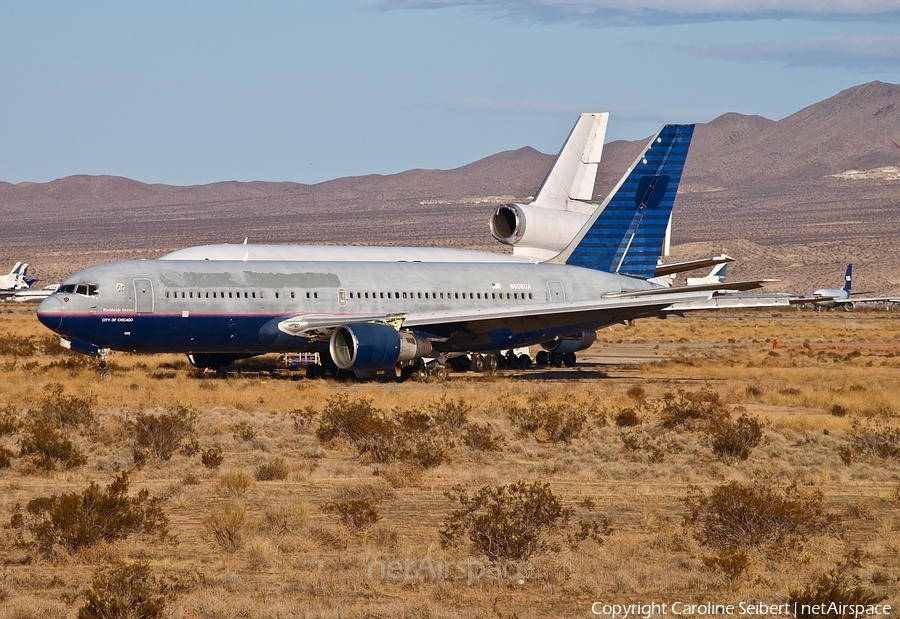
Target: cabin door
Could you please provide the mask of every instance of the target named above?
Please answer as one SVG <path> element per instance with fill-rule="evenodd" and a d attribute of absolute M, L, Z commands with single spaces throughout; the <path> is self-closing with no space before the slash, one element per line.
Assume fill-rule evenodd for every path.
<path fill-rule="evenodd" d="M 154 309 L 153 289 L 151 280 L 146 278 L 137 278 L 133 280 L 135 296 L 135 311 L 138 313 L 152 313 Z"/>
<path fill-rule="evenodd" d="M 557 281 L 548 281 L 549 301 L 552 302 L 560 302 L 565 301 L 565 294 L 563 286 L 561 282 Z"/>

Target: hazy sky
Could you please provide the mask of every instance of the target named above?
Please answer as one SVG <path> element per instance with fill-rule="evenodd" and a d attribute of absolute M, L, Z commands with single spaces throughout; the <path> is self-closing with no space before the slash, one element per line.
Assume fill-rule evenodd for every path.
<path fill-rule="evenodd" d="M 646 138 L 663 122 L 705 122 L 728 110 L 779 119 L 848 87 L 873 80 L 900 82 L 900 0 L 498 0 L 198 1 L 178 2 L 6 0 L 0 4 L 0 180 L 42 182 L 74 174 L 113 174 L 143 181 L 185 185 L 225 180 L 321 181 L 341 176 L 397 172 L 411 168 L 453 168 L 500 151 L 530 145 L 544 152 L 557 152 L 580 111 L 611 111 L 608 140 Z"/>

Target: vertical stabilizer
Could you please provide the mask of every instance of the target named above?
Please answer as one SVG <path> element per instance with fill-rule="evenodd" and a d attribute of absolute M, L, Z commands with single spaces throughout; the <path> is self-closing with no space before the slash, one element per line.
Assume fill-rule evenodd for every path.
<path fill-rule="evenodd" d="M 584 211 L 583 206 L 574 203 L 591 201 L 598 167 L 601 158 L 609 113 L 587 113 L 581 115 L 532 202 L 536 206 L 554 209 Z M 589 213 L 595 205 L 588 205 Z"/>
<path fill-rule="evenodd" d="M 653 138 L 567 248 L 551 261 L 649 279 L 653 277 L 665 243 L 671 215 L 695 125 L 665 125 Z"/>
<path fill-rule="evenodd" d="M 852 263 L 847 265 L 847 266 L 844 278 L 844 284 L 842 289 L 849 294 L 851 292 L 852 282 Z"/>

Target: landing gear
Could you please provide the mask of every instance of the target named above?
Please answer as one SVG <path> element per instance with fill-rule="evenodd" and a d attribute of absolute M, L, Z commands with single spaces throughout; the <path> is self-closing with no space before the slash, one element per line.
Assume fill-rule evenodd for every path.
<path fill-rule="evenodd" d="M 577 361 L 576 356 L 574 352 L 568 352 L 563 354 L 563 363 L 565 366 L 570 368 L 575 366 Z"/>
<path fill-rule="evenodd" d="M 97 363 L 100 380 L 110 380 L 112 376 L 109 367 L 109 360 L 110 348 L 99 348 L 98 353 Z"/>
<path fill-rule="evenodd" d="M 546 351 L 542 350 L 537 353 L 535 362 L 537 367 L 547 367 L 550 363 L 550 354 Z"/>
<path fill-rule="evenodd" d="M 549 358 L 549 362 L 552 367 L 561 367 L 564 361 L 562 353 L 558 352 L 552 352 Z"/>

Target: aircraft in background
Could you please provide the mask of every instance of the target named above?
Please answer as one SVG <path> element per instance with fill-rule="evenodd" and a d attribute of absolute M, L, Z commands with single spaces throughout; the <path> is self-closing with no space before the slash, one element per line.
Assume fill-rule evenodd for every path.
<path fill-rule="evenodd" d="M 365 259 L 346 260 L 270 259 L 235 259 L 166 259 L 116 262 L 89 268 L 72 275 L 37 309 L 40 322 L 62 336 L 64 345 L 101 358 L 101 369 L 110 350 L 145 352 L 184 352 L 196 367 L 221 368 L 238 359 L 271 352 L 318 352 L 332 372 L 351 371 L 363 377 L 376 372 L 446 376 L 445 360 L 465 353 L 496 358 L 497 352 L 535 344 L 556 345 L 571 354 L 594 343 L 597 328 L 642 317 L 661 316 L 672 305 L 708 300 L 723 284 L 665 287 L 647 281 L 656 274 L 694 125 L 666 125 L 654 136 L 609 195 L 586 217 L 576 209 L 547 214 L 538 207 L 522 209 L 523 219 L 502 216 L 505 222 L 519 226 L 533 216 L 555 222 L 575 216 L 584 220 L 574 237 L 547 260 L 533 252 L 559 246 L 564 235 L 548 225 L 521 231 L 529 251 L 489 260 L 410 260 L 410 254 L 391 247 L 393 259 L 376 260 L 374 251 Z M 729 291 L 760 288 L 761 280 L 727 284 Z M 585 194 L 567 190 L 569 200 Z M 289 248 L 298 257 L 308 248 Z M 332 256 L 349 249 L 330 247 Z"/>
<path fill-rule="evenodd" d="M 686 284 L 690 286 L 717 283 L 724 283 L 727 264 L 727 262 L 723 262 L 714 266 L 710 273 L 704 277 L 694 278 L 688 277 L 686 280 Z"/>
<path fill-rule="evenodd" d="M 791 303 L 797 305 L 802 309 L 811 308 L 815 310 L 841 308 L 845 311 L 852 311 L 858 303 L 900 303 L 900 297 L 860 297 L 850 298 L 856 295 L 871 294 L 867 292 L 852 292 L 852 263 L 847 265 L 844 278 L 844 283 L 841 289 L 822 288 L 814 290 L 810 296 L 799 296 L 791 299 Z"/>
<path fill-rule="evenodd" d="M 41 301 L 57 291 L 60 285 L 61 284 L 50 284 L 39 289 L 33 288 L 18 291 L 11 297 L 14 302 Z"/>
<path fill-rule="evenodd" d="M 27 277 L 28 263 L 16 262 L 8 275 L 0 275 L 0 298 L 4 298 L 14 296 L 19 291 L 28 289 L 32 283 L 38 280 Z"/>
<path fill-rule="evenodd" d="M 551 261 L 571 243 L 594 213 L 609 202 L 628 177 L 628 171 L 601 204 L 591 202 L 608 122 L 609 113 L 587 113 L 580 116 L 533 199 L 529 204 L 514 203 L 501 206 L 491 215 L 489 224 L 492 236 L 498 241 L 513 248 L 512 254 L 483 251 L 430 247 L 285 245 L 249 244 L 218 244 L 185 248 L 162 256 L 160 260 L 310 261 L 395 262 L 443 262 L 536 263 Z M 718 257 L 658 266 L 654 276 L 665 276 L 717 264 Z M 662 254 L 668 255 L 671 230 L 671 212 L 666 227 Z"/>

